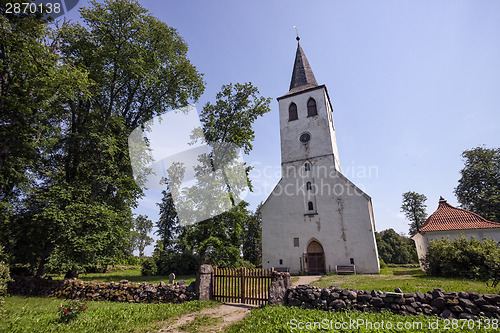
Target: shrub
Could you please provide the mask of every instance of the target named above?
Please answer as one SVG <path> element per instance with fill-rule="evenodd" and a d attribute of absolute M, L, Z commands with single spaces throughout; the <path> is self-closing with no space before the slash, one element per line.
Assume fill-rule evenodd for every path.
<path fill-rule="evenodd" d="M 388 266 L 385 262 L 384 260 L 379 257 L 380 267 L 381 268 L 387 268 Z"/>
<path fill-rule="evenodd" d="M 249 261 L 245 260 L 241 258 L 236 262 L 235 268 L 241 268 L 254 269 L 255 267 L 255 265 Z"/>
<path fill-rule="evenodd" d="M 456 277 L 468 279 L 474 279 L 486 281 L 494 278 L 494 275 L 497 270 L 497 266 L 500 261 L 500 249 L 498 243 L 491 239 L 479 241 L 473 237 L 469 239 L 462 236 L 451 241 L 445 238 L 437 241 L 432 240 L 429 244 L 426 256 L 422 261 L 423 266 L 429 275 L 446 277 Z"/>
<path fill-rule="evenodd" d="M 0 261 L 0 312 L 1 312 L 4 300 L 3 297 L 7 295 L 7 283 L 11 280 L 9 271 L 9 267 L 2 261 Z M 3 249 L 0 245 L 0 258 L 2 255 Z"/>
<path fill-rule="evenodd" d="M 67 323 L 75 319 L 88 308 L 85 301 L 77 300 L 72 300 L 68 303 L 60 306 L 59 309 L 59 315 L 61 322 Z"/>
<path fill-rule="evenodd" d="M 158 269 L 155 261 L 154 258 L 150 257 L 148 257 L 143 260 L 142 265 L 141 274 L 144 276 L 152 276 L 157 274 Z"/>

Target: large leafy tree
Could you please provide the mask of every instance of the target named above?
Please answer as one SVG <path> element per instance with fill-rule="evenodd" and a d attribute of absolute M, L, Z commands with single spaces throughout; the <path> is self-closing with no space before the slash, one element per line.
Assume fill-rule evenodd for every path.
<path fill-rule="evenodd" d="M 4 244 L 9 258 L 12 258 L 12 250 L 16 247 L 14 226 L 18 224 L 21 205 L 20 200 L 39 175 L 39 171 L 44 162 L 48 148 L 61 132 L 59 122 L 64 118 L 69 100 L 77 96 L 87 97 L 88 80 L 86 71 L 61 57 L 59 50 L 60 37 L 57 31 L 50 28 L 41 15 L 34 13 L 7 13 L 5 4 L 7 1 L 0 1 L 0 127 L 0 242 Z M 18 0 L 8 1 L 12 3 L 22 3 Z M 36 237 L 33 242 L 38 242 Z"/>
<path fill-rule="evenodd" d="M 494 149 L 490 149 L 482 147 L 476 147 L 476 148 L 464 151 L 461 156 L 464 158 L 464 168 L 460 171 L 461 177 L 455 190 L 458 201 L 463 208 L 478 214 L 491 221 L 500 222 L 500 148 Z"/>
<path fill-rule="evenodd" d="M 402 194 L 403 198 L 401 208 L 401 212 L 404 212 L 406 217 L 410 221 L 409 228 L 409 234 L 411 235 L 417 233 L 423 225 L 427 217 L 425 201 L 427 200 L 426 196 L 413 191 L 409 191 Z"/>
<path fill-rule="evenodd" d="M 62 59 L 76 67 L 86 69 L 92 85 L 90 96 L 77 95 L 70 98 L 59 122 L 60 132 L 44 150 L 45 158 L 35 185 L 27 194 L 22 224 L 18 226 L 17 243 L 18 253 L 29 253 L 31 257 L 25 260 L 38 265 L 37 274 L 43 274 L 45 265 L 49 260 L 52 267 L 64 267 L 74 270 L 90 265 L 107 264 L 123 251 L 132 225 L 132 209 L 143 192 L 134 181 L 128 153 L 127 139 L 132 130 L 144 122 L 173 108 L 178 108 L 198 99 L 205 87 L 201 76 L 187 58 L 187 45 L 173 28 L 151 16 L 137 1 L 127 0 L 91 2 L 89 8 L 81 8 L 80 13 L 85 26 L 78 24 L 64 24 L 58 32 Z M 24 237 L 38 237 L 39 242 L 26 244 Z"/>

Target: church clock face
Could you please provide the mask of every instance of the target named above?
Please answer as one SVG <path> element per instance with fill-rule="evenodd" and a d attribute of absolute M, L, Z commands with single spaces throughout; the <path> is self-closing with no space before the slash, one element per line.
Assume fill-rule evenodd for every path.
<path fill-rule="evenodd" d="M 311 138 L 311 137 L 310 133 L 304 133 L 300 135 L 299 140 L 300 142 L 305 144 L 309 142 Z"/>

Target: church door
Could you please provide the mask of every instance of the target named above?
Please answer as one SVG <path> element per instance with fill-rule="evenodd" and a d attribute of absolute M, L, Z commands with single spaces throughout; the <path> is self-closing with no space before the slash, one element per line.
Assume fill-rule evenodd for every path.
<path fill-rule="evenodd" d="M 313 241 L 308 245 L 307 250 L 308 272 L 310 274 L 316 274 L 325 273 L 325 257 L 323 248 L 320 243 L 316 241 Z"/>

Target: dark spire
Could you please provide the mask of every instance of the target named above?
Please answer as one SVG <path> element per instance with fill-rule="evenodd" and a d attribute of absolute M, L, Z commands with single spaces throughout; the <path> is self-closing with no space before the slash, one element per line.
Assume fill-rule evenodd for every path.
<path fill-rule="evenodd" d="M 298 42 L 296 54 L 295 60 L 290 87 L 290 91 L 294 90 L 294 92 L 302 90 L 308 88 L 318 86 L 317 82 L 303 50 L 302 49 L 299 42 Z M 301 39 L 297 35 L 297 40 Z"/>

